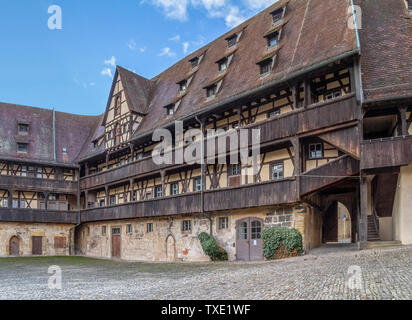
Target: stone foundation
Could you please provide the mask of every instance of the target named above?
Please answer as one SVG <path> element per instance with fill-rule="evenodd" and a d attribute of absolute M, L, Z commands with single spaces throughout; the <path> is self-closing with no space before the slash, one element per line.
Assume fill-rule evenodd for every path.
<path fill-rule="evenodd" d="M 41 255 L 46 256 L 66 256 L 71 254 L 70 249 L 74 247 L 74 225 L 46 224 L 36 224 L 0 222 L 0 256 L 3 257 L 9 256 L 12 254 L 10 246 L 10 241 L 12 238 L 17 239 L 18 245 L 18 256 L 32 256 L 33 241 L 33 237 L 41 237 Z"/>

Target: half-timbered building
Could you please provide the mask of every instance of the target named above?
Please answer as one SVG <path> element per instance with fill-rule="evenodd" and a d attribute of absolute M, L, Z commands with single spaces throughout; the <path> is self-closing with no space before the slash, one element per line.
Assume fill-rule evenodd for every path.
<path fill-rule="evenodd" d="M 0 255 L 61 254 L 81 254 L 94 257 L 147 261 L 206 261 L 197 236 L 204 231 L 212 234 L 229 255 L 229 260 L 258 260 L 263 258 L 261 232 L 267 226 L 295 227 L 302 235 L 305 249 L 309 250 L 324 243 L 353 242 L 364 248 L 372 241 L 398 241 L 404 244 L 412 244 L 412 115 L 412 24 L 409 1 L 329 0 L 280 0 L 267 9 L 182 60 L 153 79 L 147 79 L 117 66 L 104 115 L 96 117 L 75 116 L 43 109 L 0 104 Z M 240 137 L 241 130 L 260 130 L 259 171 L 252 170 L 252 144 L 246 145 L 250 161 L 232 162 L 155 164 L 151 154 L 161 143 L 153 139 L 154 129 L 165 128 L 176 134 L 176 121 L 182 124 L 185 134 L 192 129 L 220 130 L 219 134 Z M 174 160 L 191 145 L 175 138 L 171 153 Z M 214 156 L 230 159 L 231 151 L 227 149 Z M 208 145 L 200 138 L 203 148 L 200 157 L 208 151 Z"/>

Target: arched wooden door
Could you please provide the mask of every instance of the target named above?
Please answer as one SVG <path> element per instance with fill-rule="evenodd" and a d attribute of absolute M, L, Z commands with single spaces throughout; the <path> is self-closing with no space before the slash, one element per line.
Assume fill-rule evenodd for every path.
<path fill-rule="evenodd" d="M 10 239 L 9 244 L 9 252 L 10 256 L 18 256 L 20 255 L 19 246 L 20 248 L 19 238 L 16 236 L 14 236 Z"/>
<path fill-rule="evenodd" d="M 262 241 L 261 234 L 263 226 L 263 220 L 258 218 L 248 218 L 242 219 L 237 222 L 237 231 L 236 254 L 237 260 L 250 261 L 263 260 L 263 254 Z"/>

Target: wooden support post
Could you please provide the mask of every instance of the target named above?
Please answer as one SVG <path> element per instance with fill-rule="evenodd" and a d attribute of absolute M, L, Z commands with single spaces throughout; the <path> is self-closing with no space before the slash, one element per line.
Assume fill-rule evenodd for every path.
<path fill-rule="evenodd" d="M 129 180 L 129 184 L 130 184 L 129 188 L 130 198 L 130 202 L 133 202 L 133 190 L 134 184 L 134 180 L 133 178 Z"/>
<path fill-rule="evenodd" d="M 292 87 L 292 96 L 293 106 L 293 110 L 296 110 L 298 108 L 299 94 L 299 88 L 298 84 L 297 84 Z"/>
<path fill-rule="evenodd" d="M 238 123 L 239 129 L 242 125 L 241 124 L 241 119 L 242 107 L 240 107 L 242 106 L 238 107 L 237 111 L 238 115 Z"/>
<path fill-rule="evenodd" d="M 108 170 L 109 158 L 110 154 L 109 156 L 109 152 L 107 152 L 106 155 L 106 170 Z"/>
<path fill-rule="evenodd" d="M 48 211 L 48 205 L 49 197 L 50 193 L 48 192 L 44 192 L 45 200 L 45 210 Z"/>
<path fill-rule="evenodd" d="M 367 213 L 368 207 L 368 179 L 365 177 L 361 177 L 360 182 L 360 219 L 358 223 L 359 223 L 359 238 L 358 240 L 360 249 L 364 249 L 366 247 L 368 240 L 368 230 L 367 219 L 368 211 Z"/>
<path fill-rule="evenodd" d="M 109 206 L 109 202 L 110 204 L 109 199 L 110 201 L 109 196 L 109 186 L 105 186 L 105 194 L 106 202 L 106 206 Z"/>
<path fill-rule="evenodd" d="M 88 176 L 89 174 L 89 167 L 87 161 L 85 164 L 85 176 Z"/>
<path fill-rule="evenodd" d="M 88 190 L 83 191 L 85 192 L 85 209 L 88 209 Z"/>
<path fill-rule="evenodd" d="M 13 197 L 14 191 L 13 189 L 9 189 L 8 192 L 8 208 L 12 208 Z"/>
<path fill-rule="evenodd" d="M 291 140 L 294 150 L 294 174 L 296 178 L 296 182 L 297 190 L 296 190 L 298 200 L 300 197 L 300 176 L 302 171 L 301 166 L 301 147 L 300 143 L 299 138 L 293 138 L 292 141 Z"/>
<path fill-rule="evenodd" d="M 162 194 L 163 198 L 165 195 L 165 172 L 166 174 L 165 170 L 161 170 L 160 172 L 161 178 Z"/>
<path fill-rule="evenodd" d="M 399 107 L 400 119 L 400 135 L 404 136 L 408 135 L 406 113 L 407 108 L 405 107 L 401 107 L 400 109 Z"/>
<path fill-rule="evenodd" d="M 305 79 L 304 84 L 304 106 L 305 108 L 312 104 L 312 99 L 311 90 L 310 81 L 309 79 Z"/>

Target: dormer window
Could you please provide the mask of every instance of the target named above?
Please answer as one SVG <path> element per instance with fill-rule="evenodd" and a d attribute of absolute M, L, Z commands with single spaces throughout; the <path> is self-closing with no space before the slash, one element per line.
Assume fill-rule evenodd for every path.
<path fill-rule="evenodd" d="M 165 107 L 166 111 L 168 117 L 170 117 L 174 115 L 174 109 L 175 105 L 173 104 L 171 104 Z"/>
<path fill-rule="evenodd" d="M 29 130 L 29 125 L 27 124 L 19 123 L 18 126 L 18 131 L 19 135 L 27 135 Z"/>
<path fill-rule="evenodd" d="M 192 70 L 197 68 L 199 64 L 199 57 L 196 57 L 194 58 L 189 61 L 191 64 Z"/>
<path fill-rule="evenodd" d="M 62 151 L 63 154 L 67 154 L 67 148 L 63 148 Z"/>
<path fill-rule="evenodd" d="M 214 84 L 206 88 L 207 96 L 207 98 L 214 98 L 216 96 L 217 86 L 218 85 Z"/>
<path fill-rule="evenodd" d="M 407 0 L 407 2 L 408 12 L 412 14 L 412 0 Z"/>
<path fill-rule="evenodd" d="M 178 83 L 180 88 L 180 93 L 182 93 L 186 92 L 188 83 L 187 80 L 184 80 Z"/>
<path fill-rule="evenodd" d="M 229 59 L 225 58 L 217 62 L 219 67 L 219 73 L 225 72 L 227 70 L 228 64 L 228 60 Z"/>
<path fill-rule="evenodd" d="M 17 152 L 20 153 L 28 153 L 28 144 L 26 143 L 17 143 Z"/>
<path fill-rule="evenodd" d="M 267 59 L 262 61 L 258 63 L 260 67 L 260 75 L 261 77 L 266 75 L 272 72 L 273 65 L 274 61 L 274 58 L 269 58 Z"/>
<path fill-rule="evenodd" d="M 266 37 L 267 39 L 268 45 L 268 49 L 275 47 L 278 44 L 279 40 L 279 35 L 280 35 L 279 31 L 277 31 L 271 34 Z"/>
<path fill-rule="evenodd" d="M 282 20 L 284 11 L 284 8 L 280 8 L 276 10 L 271 13 L 273 20 L 273 24 L 275 24 L 281 20 Z"/>
<path fill-rule="evenodd" d="M 235 46 L 236 46 L 237 42 L 237 38 L 238 38 L 237 34 L 234 34 L 229 37 L 227 38 L 226 39 L 228 43 L 228 49 L 230 49 Z"/>

